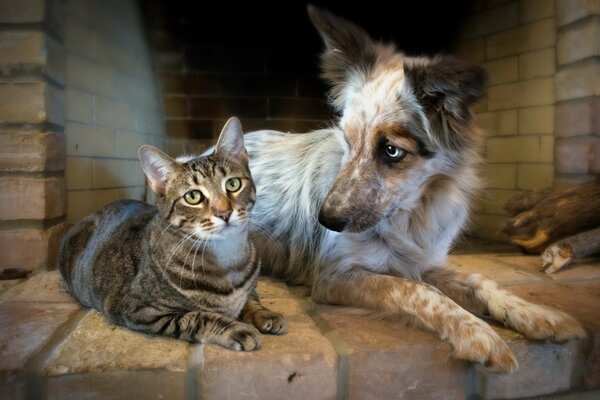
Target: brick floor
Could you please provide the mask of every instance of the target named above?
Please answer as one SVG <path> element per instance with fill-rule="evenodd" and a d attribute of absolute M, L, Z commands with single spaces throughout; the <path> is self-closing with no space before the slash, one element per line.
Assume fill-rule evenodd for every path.
<path fill-rule="evenodd" d="M 467 272 L 478 272 L 498 281 L 509 290 L 529 300 L 567 311 L 579 319 L 590 334 L 588 339 L 560 344 L 526 341 L 518 334 L 498 326 L 493 326 L 514 351 L 520 363 L 520 371 L 511 375 L 489 374 L 483 367 L 452 358 L 450 345 L 428 332 L 388 320 L 375 319 L 345 308 L 311 303 L 304 287 L 291 287 L 270 278 L 261 278 L 257 288 L 265 306 L 284 314 L 289 319 L 289 333 L 283 336 L 265 336 L 260 350 L 249 353 L 233 352 L 211 345 L 193 345 L 180 341 L 143 335 L 110 325 L 98 312 L 80 309 L 63 290 L 56 271 L 39 273 L 19 282 L 0 282 L 0 400 L 28 398 L 68 399 L 184 399 L 503 399 L 528 398 L 576 400 L 600 398 L 600 262 L 585 259 L 573 267 L 549 277 L 541 271 L 539 257 L 522 255 L 514 247 L 492 242 L 463 243 L 450 258 L 450 268 Z"/>

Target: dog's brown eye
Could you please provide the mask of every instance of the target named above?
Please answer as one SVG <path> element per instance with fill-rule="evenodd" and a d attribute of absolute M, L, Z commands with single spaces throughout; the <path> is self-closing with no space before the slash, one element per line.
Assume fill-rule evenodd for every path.
<path fill-rule="evenodd" d="M 400 148 L 390 145 L 386 145 L 384 151 L 385 151 L 385 155 L 390 159 L 394 161 L 396 161 L 400 160 L 405 157 L 406 153 L 406 151 Z"/>

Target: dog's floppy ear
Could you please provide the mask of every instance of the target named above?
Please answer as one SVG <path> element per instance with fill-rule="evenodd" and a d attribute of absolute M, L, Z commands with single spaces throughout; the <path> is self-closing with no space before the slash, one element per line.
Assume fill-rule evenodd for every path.
<path fill-rule="evenodd" d="M 405 76 L 414 94 L 426 112 L 434 137 L 430 138 L 438 145 L 447 148 L 456 149 L 464 146 L 471 139 L 467 128 L 472 119 L 471 107 L 485 95 L 487 75 L 482 67 L 450 57 L 436 57 L 432 59 L 421 58 L 405 59 L 404 68 Z"/>
<path fill-rule="evenodd" d="M 365 31 L 355 24 L 333 14 L 328 11 L 308 4 L 307 10 L 310 18 L 325 43 L 326 48 L 321 57 L 322 76 L 332 85 L 332 97 L 333 105 L 339 110 L 343 107 L 343 101 L 340 97 L 342 87 L 352 75 L 358 73 L 364 76 L 368 70 L 375 62 L 376 58 L 375 43 Z"/>

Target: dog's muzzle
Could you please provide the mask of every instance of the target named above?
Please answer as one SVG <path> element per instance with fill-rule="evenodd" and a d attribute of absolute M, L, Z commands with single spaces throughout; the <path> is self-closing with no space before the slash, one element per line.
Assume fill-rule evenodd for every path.
<path fill-rule="evenodd" d="M 348 221 L 339 218 L 333 217 L 329 217 L 324 214 L 322 210 L 319 214 L 319 223 L 326 228 L 333 231 L 339 232 L 343 231 Z"/>

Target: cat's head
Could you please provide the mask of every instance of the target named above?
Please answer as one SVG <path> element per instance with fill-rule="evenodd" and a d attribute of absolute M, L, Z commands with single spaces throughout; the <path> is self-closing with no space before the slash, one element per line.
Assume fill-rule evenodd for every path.
<path fill-rule="evenodd" d="M 140 146 L 139 156 L 151 189 L 157 196 L 157 206 L 162 217 L 182 234 L 193 234 L 196 238 L 207 239 L 220 239 L 247 229 L 250 213 L 255 201 L 255 186 L 248 167 L 248 156 L 244 147 L 242 127 L 239 120 L 234 117 L 229 119 L 223 128 L 214 151 L 211 155 L 197 157 L 185 162 L 178 162 L 154 147 L 147 145 Z"/>

